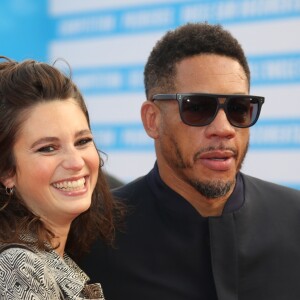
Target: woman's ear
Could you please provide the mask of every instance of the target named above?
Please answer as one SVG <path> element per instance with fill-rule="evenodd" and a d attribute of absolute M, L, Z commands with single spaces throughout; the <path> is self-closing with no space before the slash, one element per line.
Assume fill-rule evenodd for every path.
<path fill-rule="evenodd" d="M 156 105 L 151 101 L 147 100 L 142 104 L 141 111 L 141 117 L 145 131 L 151 138 L 155 139 L 159 136 L 159 132 L 160 112 L 159 107 Z"/>
<path fill-rule="evenodd" d="M 1 179 L 1 182 L 5 187 L 10 188 L 14 187 L 15 185 L 15 176 L 9 176 L 3 179 Z"/>

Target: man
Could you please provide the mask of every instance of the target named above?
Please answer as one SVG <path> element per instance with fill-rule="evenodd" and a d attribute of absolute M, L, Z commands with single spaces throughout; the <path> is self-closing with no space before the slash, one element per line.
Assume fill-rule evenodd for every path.
<path fill-rule="evenodd" d="M 237 40 L 220 26 L 205 24 L 188 24 L 167 33 L 156 45 L 151 53 L 145 68 L 145 85 L 147 100 L 142 104 L 141 115 L 145 131 L 154 140 L 157 161 L 153 169 L 146 175 L 114 191 L 116 197 L 125 201 L 129 207 L 124 230 L 116 234 L 115 248 L 109 248 L 97 241 L 90 256 L 81 265 L 94 281 L 101 282 L 107 300 L 129 299 L 134 300 L 197 300 L 201 299 L 244 300 L 276 299 L 283 300 L 300 299 L 300 192 L 251 177 L 239 172 L 249 144 L 249 129 L 258 119 L 265 98 L 250 95 L 250 71 L 243 51 Z"/>

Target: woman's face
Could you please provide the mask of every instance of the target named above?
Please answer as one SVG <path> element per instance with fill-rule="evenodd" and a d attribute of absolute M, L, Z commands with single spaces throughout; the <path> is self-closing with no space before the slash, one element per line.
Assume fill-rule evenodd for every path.
<path fill-rule="evenodd" d="M 19 194 L 30 209 L 52 228 L 70 225 L 73 219 L 90 207 L 92 194 L 98 177 L 99 157 L 85 116 L 81 109 L 74 99 L 60 101 L 56 100 L 50 102 L 38 104 L 28 111 L 25 120 L 22 125 L 13 149 L 13 153 L 16 161 L 16 174 L 3 182 L 8 187 L 14 187 L 15 191 Z"/>

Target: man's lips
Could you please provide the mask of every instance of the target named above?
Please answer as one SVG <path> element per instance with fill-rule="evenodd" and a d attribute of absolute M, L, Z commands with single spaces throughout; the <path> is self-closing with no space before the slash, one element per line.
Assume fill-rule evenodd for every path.
<path fill-rule="evenodd" d="M 226 171 L 233 167 L 235 160 L 236 155 L 233 151 L 227 150 L 213 150 L 215 151 L 210 151 L 202 153 L 198 156 L 198 160 L 206 167 L 214 171 Z"/>

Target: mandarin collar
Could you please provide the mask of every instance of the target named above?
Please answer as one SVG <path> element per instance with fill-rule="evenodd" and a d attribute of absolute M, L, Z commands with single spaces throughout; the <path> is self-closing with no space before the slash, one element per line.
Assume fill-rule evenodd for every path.
<path fill-rule="evenodd" d="M 158 199 L 158 205 L 163 205 L 167 209 L 179 213 L 179 215 L 199 218 L 199 214 L 189 202 L 176 192 L 167 185 L 164 182 L 161 178 L 159 172 L 157 162 L 155 162 L 154 168 L 148 173 L 147 178 L 148 183 L 150 186 L 151 190 L 154 194 L 156 199 Z M 236 178 L 236 184 L 234 189 L 232 193 L 228 199 L 223 209 L 222 215 L 232 213 L 242 207 L 245 199 L 244 194 L 244 185 L 241 173 L 238 171 Z"/>

